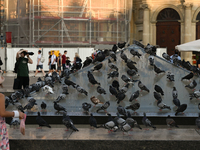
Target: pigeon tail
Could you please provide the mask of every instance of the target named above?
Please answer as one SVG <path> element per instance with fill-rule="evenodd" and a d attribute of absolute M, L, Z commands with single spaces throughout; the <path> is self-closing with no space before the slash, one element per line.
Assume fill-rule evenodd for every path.
<path fill-rule="evenodd" d="M 73 124 L 71 127 L 73 131 L 79 131 Z"/>
<path fill-rule="evenodd" d="M 164 108 L 166 108 L 170 110 L 171 110 L 170 106 L 166 106 L 165 104 Z"/>

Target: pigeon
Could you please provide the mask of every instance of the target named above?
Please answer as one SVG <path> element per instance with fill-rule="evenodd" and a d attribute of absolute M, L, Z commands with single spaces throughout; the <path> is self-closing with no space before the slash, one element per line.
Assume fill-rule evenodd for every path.
<path fill-rule="evenodd" d="M 14 129 L 17 128 L 17 130 L 20 124 L 20 122 L 19 118 L 12 118 L 12 119 L 9 125 L 11 126 L 9 127 L 13 126 Z"/>
<path fill-rule="evenodd" d="M 178 115 L 179 112 L 183 112 L 182 113 L 187 109 L 187 104 L 181 104 L 176 111 L 175 115 Z"/>
<path fill-rule="evenodd" d="M 58 103 L 62 100 L 66 98 L 66 94 L 60 94 L 55 101 L 56 102 Z"/>
<path fill-rule="evenodd" d="M 97 92 L 100 94 L 106 94 L 106 92 L 102 87 L 98 86 L 97 88 Z"/>
<path fill-rule="evenodd" d="M 90 71 L 100 70 L 102 68 L 103 64 L 101 63 L 97 65 Z"/>
<path fill-rule="evenodd" d="M 108 114 L 108 122 L 111 121 L 113 121 L 114 120 L 111 115 L 111 114 L 108 113 L 107 116 Z"/>
<path fill-rule="evenodd" d="M 126 107 L 126 109 L 130 109 L 134 111 L 134 112 L 140 108 L 140 103 L 135 103 L 133 104 L 132 104 Z"/>
<path fill-rule="evenodd" d="M 184 87 L 188 87 L 189 89 L 193 89 L 197 86 L 197 82 L 194 80 L 192 80 L 189 84 Z"/>
<path fill-rule="evenodd" d="M 200 102 L 198 105 L 198 109 L 200 110 Z"/>
<path fill-rule="evenodd" d="M 6 96 L 5 97 L 5 108 L 7 108 L 10 102 L 10 98 Z"/>
<path fill-rule="evenodd" d="M 155 65 L 154 66 L 154 72 L 155 70 L 156 74 L 159 74 L 163 72 L 165 73 L 165 71 L 160 69 Z"/>
<path fill-rule="evenodd" d="M 99 128 L 97 126 L 97 122 L 92 113 L 90 115 L 89 121 L 90 127 L 92 127 Z"/>
<path fill-rule="evenodd" d="M 120 128 L 122 132 L 123 130 L 123 135 L 125 131 L 126 132 L 128 133 L 128 130 L 129 132 L 132 128 L 133 126 L 134 128 L 134 122 L 128 122 L 130 123 L 125 122 L 125 124 L 123 124 Z"/>
<path fill-rule="evenodd" d="M 123 50 L 121 50 L 120 58 L 121 57 L 127 64 L 127 59 L 128 59 L 126 55 L 126 53 L 125 55 Z"/>
<path fill-rule="evenodd" d="M 181 64 L 181 60 L 180 60 L 177 58 L 173 58 L 173 60 L 172 60 L 174 65 L 176 66 L 180 66 Z"/>
<path fill-rule="evenodd" d="M 107 108 L 110 106 L 110 102 L 108 101 L 106 102 L 98 109 L 97 110 L 96 112 L 98 113 L 100 110 L 104 110 L 106 113 Z"/>
<path fill-rule="evenodd" d="M 56 104 L 58 103 L 54 101 L 54 109 L 58 111 L 58 112 L 61 111 L 67 112 L 65 108 L 62 106 L 58 104 Z"/>
<path fill-rule="evenodd" d="M 172 82 L 175 81 L 174 78 L 174 74 L 170 72 L 168 72 L 167 77 L 167 79 L 170 79 L 168 80 Z"/>
<path fill-rule="evenodd" d="M 127 116 L 127 112 L 126 112 L 125 108 L 120 105 L 118 105 L 117 109 L 118 113 L 125 116 L 126 117 Z"/>
<path fill-rule="evenodd" d="M 100 103 L 102 104 L 104 103 L 100 102 L 100 100 L 94 96 L 93 95 L 90 99 L 92 103 L 96 105 Z"/>
<path fill-rule="evenodd" d="M 145 112 L 143 113 L 144 117 L 142 118 L 142 122 L 147 128 L 148 126 L 154 128 L 152 129 L 156 129 L 156 128 L 146 116 L 146 113 Z"/>
<path fill-rule="evenodd" d="M 93 63 L 97 62 L 95 61 L 102 62 L 105 58 L 105 53 L 104 55 L 103 51 L 99 50 L 98 49 L 97 54 L 94 59 Z"/>
<path fill-rule="evenodd" d="M 120 89 L 119 92 L 126 93 L 128 90 L 130 84 L 129 83 L 127 84 Z"/>
<path fill-rule="evenodd" d="M 31 86 L 28 86 L 24 88 L 24 96 L 27 97 L 30 95 L 31 91 Z"/>
<path fill-rule="evenodd" d="M 193 78 L 194 74 L 192 72 L 187 75 L 181 78 L 181 81 L 185 79 L 187 80 L 191 80 L 189 79 Z"/>
<path fill-rule="evenodd" d="M 117 115 L 114 119 L 114 121 L 116 121 L 119 126 L 122 126 L 126 124 L 126 121 L 122 118 L 120 116 L 118 112 Z"/>
<path fill-rule="evenodd" d="M 124 99 L 126 95 L 124 93 L 120 92 L 118 92 L 116 96 L 117 104 L 118 104 Z"/>
<path fill-rule="evenodd" d="M 139 54 L 139 52 L 137 50 L 131 49 L 130 52 L 133 56 L 138 56 L 136 57 L 140 58 L 141 54 Z"/>
<path fill-rule="evenodd" d="M 122 42 L 124 43 L 119 43 L 117 44 L 120 49 L 121 47 L 121 49 L 125 47 L 126 43 L 127 42 Z"/>
<path fill-rule="evenodd" d="M 45 83 L 50 86 L 53 87 L 54 87 L 52 77 L 47 76 L 46 78 L 45 76 Z M 33 86 L 33 85 L 32 84 L 32 86 Z"/>
<path fill-rule="evenodd" d="M 94 77 L 91 71 L 88 71 L 87 74 L 88 80 L 90 78 L 94 78 Z"/>
<path fill-rule="evenodd" d="M 108 74 L 108 79 L 111 78 L 118 77 L 119 76 L 119 72 L 117 71 L 113 71 Z"/>
<path fill-rule="evenodd" d="M 48 94 L 54 94 L 53 90 L 50 86 L 46 85 L 43 87 L 43 91 L 44 91 Z"/>
<path fill-rule="evenodd" d="M 154 66 L 154 56 L 150 55 L 148 58 L 149 62 L 151 66 Z"/>
<path fill-rule="evenodd" d="M 154 86 L 155 91 L 159 93 L 160 93 L 163 97 L 164 93 L 161 87 L 157 85 Z"/>
<path fill-rule="evenodd" d="M 128 77 L 126 75 L 122 75 L 121 78 L 125 83 L 131 83 L 139 81 L 137 80 L 132 80 Z"/>
<path fill-rule="evenodd" d="M 68 85 L 64 84 L 62 86 L 62 90 L 63 90 L 62 94 L 69 94 L 68 91 Z"/>
<path fill-rule="evenodd" d="M 128 58 L 127 61 L 127 63 L 137 64 L 137 63 Z"/>
<path fill-rule="evenodd" d="M 175 120 L 171 118 L 169 114 L 166 120 L 167 126 L 171 127 L 169 128 L 175 127 L 179 128 L 175 121 L 173 121 Z"/>
<path fill-rule="evenodd" d="M 115 61 L 117 60 L 116 54 L 115 53 L 111 51 L 110 53 L 110 57 Z"/>
<path fill-rule="evenodd" d="M 63 124 L 67 127 L 67 131 L 68 129 L 72 129 L 70 130 L 77 132 L 75 131 L 80 131 L 74 126 L 73 122 L 68 115 L 65 114 L 67 113 L 63 113 L 63 121 L 62 119 Z"/>
<path fill-rule="evenodd" d="M 134 69 L 137 73 L 138 71 L 138 70 L 132 62 L 128 62 L 127 60 L 127 67 L 130 69 Z"/>
<path fill-rule="evenodd" d="M 51 126 L 40 116 L 40 112 L 38 112 L 38 116 L 36 117 L 36 121 L 39 126 L 40 127 L 45 126 L 49 128 L 51 128 Z"/>
<path fill-rule="evenodd" d="M 128 75 L 133 77 L 134 76 L 141 76 L 133 69 L 128 69 L 127 72 Z"/>
<path fill-rule="evenodd" d="M 142 129 L 138 123 L 137 122 L 137 121 L 132 118 L 130 113 L 131 112 L 127 111 L 127 115 L 126 122 L 130 124 L 130 123 L 134 123 L 131 125 L 132 128 L 135 127 L 139 128 L 141 131 Z"/>
<path fill-rule="evenodd" d="M 199 112 L 199 117 L 195 120 L 195 124 L 196 124 L 198 131 L 200 128 L 200 114 Z"/>
<path fill-rule="evenodd" d="M 117 119 L 113 119 L 104 124 L 98 127 L 104 127 L 102 128 L 108 129 L 108 133 L 110 133 L 113 129 L 115 132 L 118 128 L 118 124 L 116 120 Z"/>
<path fill-rule="evenodd" d="M 47 105 L 46 103 L 42 102 L 41 105 L 41 109 L 46 109 Z"/>
<path fill-rule="evenodd" d="M 178 93 L 175 86 L 174 88 L 173 86 L 172 95 L 173 99 L 177 99 L 178 97 Z"/>
<path fill-rule="evenodd" d="M 89 82 L 93 85 L 97 84 L 100 85 L 100 83 L 96 81 L 97 80 L 93 77 L 91 77 L 90 79 L 89 77 Z"/>
<path fill-rule="evenodd" d="M 83 104 L 82 102 L 82 107 L 85 112 L 89 112 L 90 107 L 91 109 L 91 104 L 86 102 L 84 102 Z"/>
<path fill-rule="evenodd" d="M 36 100 L 32 99 L 24 108 L 24 110 L 27 109 L 28 110 L 32 109 L 34 105 L 37 105 Z"/>
<path fill-rule="evenodd" d="M 109 90 L 111 94 L 116 96 L 118 93 L 116 89 L 111 85 L 109 86 Z"/>
<path fill-rule="evenodd" d="M 139 96 L 139 90 L 138 90 L 132 94 L 129 100 L 129 102 L 133 102 L 132 101 L 137 99 Z"/>
<path fill-rule="evenodd" d="M 197 98 L 197 100 L 200 96 L 200 91 L 198 90 L 190 94 L 190 100 L 194 99 L 192 98 Z"/>
<path fill-rule="evenodd" d="M 115 54 L 118 48 L 116 44 L 114 44 L 112 48 L 112 50 Z"/>
<path fill-rule="evenodd" d="M 162 57 L 169 61 L 170 61 L 170 56 L 166 53 L 164 52 L 162 55 Z"/>
<path fill-rule="evenodd" d="M 115 79 L 112 83 L 112 86 L 118 90 L 119 92 L 119 86 L 120 86 L 118 81 L 116 80 Z"/>
<path fill-rule="evenodd" d="M 81 68 L 84 68 L 88 66 L 92 63 L 93 59 L 90 57 L 86 57 L 86 59 L 83 63 L 83 67 Z"/>
<path fill-rule="evenodd" d="M 171 110 L 170 106 L 168 106 L 161 101 L 163 100 L 158 100 L 157 105 L 160 109 L 160 111 L 163 109 L 167 109 Z"/>
<path fill-rule="evenodd" d="M 83 89 L 83 87 L 78 86 L 80 85 L 76 85 L 76 90 L 80 93 L 82 93 L 86 95 L 87 97 L 88 92 L 87 91 Z"/>
<path fill-rule="evenodd" d="M 21 104 L 16 107 L 18 110 L 19 110 L 24 113 L 24 109 Z"/>
<path fill-rule="evenodd" d="M 61 78 L 65 77 L 65 79 L 68 79 L 70 74 L 71 74 L 71 73 L 70 69 L 65 67 L 63 71 L 61 73 Z"/>
<path fill-rule="evenodd" d="M 111 69 L 115 69 L 117 72 L 118 70 L 117 66 L 112 63 L 110 59 L 108 59 L 108 65 L 110 68 Z"/>
<path fill-rule="evenodd" d="M 180 107 L 180 100 L 176 98 L 174 99 L 173 100 L 174 105 L 177 105 L 175 106 Z"/>
<path fill-rule="evenodd" d="M 157 101 L 161 100 L 162 101 L 161 95 L 159 93 L 155 92 L 154 93 L 154 97 Z"/>
<path fill-rule="evenodd" d="M 76 83 L 73 82 L 67 79 L 64 80 L 66 81 L 64 81 L 66 85 L 70 86 L 70 85 L 74 88 L 76 88 Z"/>
<path fill-rule="evenodd" d="M 148 88 L 143 84 L 142 83 L 140 80 L 138 83 L 138 87 L 142 90 L 140 91 L 147 91 L 149 93 L 150 92 Z"/>

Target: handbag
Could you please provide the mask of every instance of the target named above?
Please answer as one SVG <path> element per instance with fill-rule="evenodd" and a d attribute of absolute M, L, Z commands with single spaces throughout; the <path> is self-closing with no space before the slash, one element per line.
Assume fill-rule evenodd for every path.
<path fill-rule="evenodd" d="M 16 78 L 14 80 L 13 89 L 20 89 L 20 79 Z"/>

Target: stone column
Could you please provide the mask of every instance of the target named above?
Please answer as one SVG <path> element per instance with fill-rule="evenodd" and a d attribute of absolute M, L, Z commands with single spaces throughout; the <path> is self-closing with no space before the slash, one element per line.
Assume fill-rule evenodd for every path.
<path fill-rule="evenodd" d="M 192 17 L 191 12 L 192 4 L 185 4 L 185 19 L 184 17 L 185 21 L 185 32 L 184 39 L 184 43 L 190 42 L 191 40 L 192 32 L 191 34 L 192 29 L 191 31 L 192 25 L 191 27 L 192 23 L 191 25 Z M 186 60 L 184 61 L 189 61 L 192 65 L 192 52 L 181 52 L 181 58 L 184 59 Z"/>
<path fill-rule="evenodd" d="M 150 11 L 147 4 L 143 4 L 142 6 L 144 10 L 143 21 L 143 44 L 146 45 L 150 42 Z"/>

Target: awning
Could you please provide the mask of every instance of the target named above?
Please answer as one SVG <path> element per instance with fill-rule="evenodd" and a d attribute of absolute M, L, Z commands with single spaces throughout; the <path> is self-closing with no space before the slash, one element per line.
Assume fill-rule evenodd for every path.
<path fill-rule="evenodd" d="M 198 40 L 197 40 L 190 42 L 179 45 L 178 44 L 175 48 L 180 51 L 199 51 L 200 53 L 200 39 Z"/>

